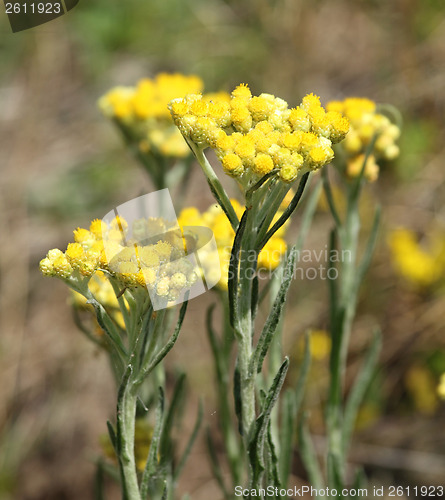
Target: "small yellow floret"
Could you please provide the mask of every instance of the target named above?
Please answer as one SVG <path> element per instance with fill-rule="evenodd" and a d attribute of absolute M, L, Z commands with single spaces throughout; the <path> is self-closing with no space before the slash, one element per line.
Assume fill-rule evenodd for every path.
<path fill-rule="evenodd" d="M 70 262 L 72 263 L 76 261 L 84 256 L 84 250 L 81 244 L 79 243 L 69 243 L 67 247 L 66 253 L 65 253 Z"/>
<path fill-rule="evenodd" d="M 97 239 L 101 239 L 106 232 L 108 228 L 106 224 L 106 223 L 99 219 L 96 219 L 91 222 L 90 227 L 90 231 L 96 238 Z"/>
<path fill-rule="evenodd" d="M 243 83 L 239 85 L 232 91 L 232 96 L 235 98 L 242 98 L 247 99 L 251 98 L 252 95 L 248 85 Z"/>
<path fill-rule="evenodd" d="M 262 176 L 265 175 L 270 172 L 274 168 L 274 164 L 272 159 L 269 155 L 265 154 L 258 154 L 255 158 L 254 162 L 254 166 L 252 168 L 254 172 Z"/>
<path fill-rule="evenodd" d="M 74 238 L 75 242 L 81 243 L 86 243 L 91 241 L 95 239 L 92 233 L 86 229 L 82 228 L 78 228 L 73 232 L 74 234 Z"/>
<path fill-rule="evenodd" d="M 244 167 L 241 159 L 238 155 L 229 153 L 223 157 L 222 162 L 223 168 L 225 172 L 229 175 L 236 177 L 241 176 L 244 171 Z"/>

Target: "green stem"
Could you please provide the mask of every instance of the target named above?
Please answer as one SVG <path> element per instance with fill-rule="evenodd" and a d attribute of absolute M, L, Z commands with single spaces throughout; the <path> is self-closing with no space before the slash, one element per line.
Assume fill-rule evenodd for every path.
<path fill-rule="evenodd" d="M 360 227 L 360 219 L 358 209 L 358 193 L 352 188 L 348 188 L 348 202 L 345 223 L 338 228 L 341 250 L 340 283 L 338 300 L 331 304 L 333 310 L 331 315 L 332 321 L 331 329 L 332 333 L 332 347 L 330 365 L 331 376 L 327 412 L 328 441 L 329 453 L 334 462 L 334 466 L 343 479 L 344 473 L 345 460 L 343 442 L 343 414 L 342 396 L 346 370 L 347 356 L 352 324 L 355 314 L 358 294 L 356 262 Z M 330 486 L 335 478 L 329 478 Z"/>
<path fill-rule="evenodd" d="M 122 500 L 141 500 L 138 481 L 134 450 L 135 426 L 137 399 L 137 393 L 134 386 L 130 380 L 131 374 L 131 370 L 125 375 L 119 391 L 117 413 L 118 441 L 119 459 L 122 483 Z"/>
<path fill-rule="evenodd" d="M 189 143 L 189 144 L 197 159 L 206 177 L 212 192 L 221 206 L 229 220 L 234 231 L 236 231 L 238 227 L 239 221 L 237 216 L 228 196 L 201 148 Z"/>
<path fill-rule="evenodd" d="M 239 316 L 239 320 L 235 325 L 235 334 L 239 342 L 238 360 L 240 373 L 241 399 L 242 405 L 242 419 L 244 438 L 247 450 L 249 444 L 250 434 L 252 430 L 255 419 L 255 373 L 250 372 L 250 364 L 252 356 L 253 326 L 251 309 L 251 305 L 253 279 L 256 273 L 257 263 L 257 253 L 255 249 L 256 229 L 254 225 L 254 219 L 255 215 L 254 210 L 248 210 L 246 226 L 243 239 L 241 243 L 241 251 L 239 263 L 239 284 L 237 292 L 237 297 Z"/>

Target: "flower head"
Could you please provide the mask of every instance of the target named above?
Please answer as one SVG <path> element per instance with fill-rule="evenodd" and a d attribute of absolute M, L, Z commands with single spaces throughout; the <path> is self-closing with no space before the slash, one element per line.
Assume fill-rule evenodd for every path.
<path fill-rule="evenodd" d="M 176 300 L 181 293 L 192 286 L 197 281 L 194 266 L 186 259 L 182 259 L 186 254 L 186 247 L 182 234 L 177 225 L 161 219 L 141 219 L 134 221 L 131 228 L 122 217 L 118 216 L 108 224 L 102 221 L 93 221 L 89 230 L 80 227 L 74 231 L 75 242 L 69 243 L 65 252 L 55 249 L 49 251 L 46 257 L 40 263 L 40 271 L 47 276 L 55 276 L 65 280 L 70 285 L 76 285 L 85 281 L 98 285 L 103 279 L 91 281 L 91 277 L 112 277 L 121 283 L 122 287 L 130 288 L 147 287 L 149 291 L 171 301 Z M 92 290 L 90 285 L 90 290 L 95 294 L 102 290 L 108 304 L 114 303 L 109 297 L 109 291 L 97 286 Z M 141 235 L 147 238 L 141 240 Z M 162 226 L 163 232 L 158 231 Z"/>
<path fill-rule="evenodd" d="M 212 148 L 221 162 L 225 173 L 242 181 L 255 180 L 277 168 L 277 177 L 288 183 L 292 182 L 302 173 L 320 168 L 333 158 L 332 144 L 340 141 L 346 136 L 349 126 L 348 120 L 338 112 L 326 112 L 321 105 L 319 97 L 312 94 L 305 96 L 300 106 L 290 109 L 285 101 L 270 94 L 252 95 L 248 85 L 241 84 L 232 91 L 230 103 L 219 104 L 220 109 L 219 114 L 215 114 L 202 96 L 197 94 L 174 100 L 169 105 L 173 120 L 186 139 L 191 141 L 201 148 Z"/>

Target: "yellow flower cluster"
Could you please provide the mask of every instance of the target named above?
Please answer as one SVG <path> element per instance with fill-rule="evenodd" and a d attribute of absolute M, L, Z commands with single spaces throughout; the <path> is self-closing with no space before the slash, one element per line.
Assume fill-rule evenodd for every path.
<path fill-rule="evenodd" d="M 206 258 L 201 260 L 206 272 L 206 278 L 212 280 L 212 272 L 216 272 L 221 276 L 217 286 L 221 289 L 226 290 L 228 286 L 228 276 L 232 245 L 234 240 L 235 234 L 227 218 L 219 205 L 212 205 L 208 210 L 202 213 L 196 207 L 189 207 L 182 210 L 179 216 L 178 221 L 181 227 L 190 226 L 203 226 L 211 229 L 215 238 L 220 266 L 220 270 L 211 269 L 215 262 L 214 255 L 209 255 L 207 261 L 210 267 L 206 268 Z M 261 251 L 258 258 L 258 269 L 273 270 L 278 266 L 282 257 L 286 253 L 287 245 L 283 238 L 288 224 L 284 224 L 272 237 Z M 231 202 L 238 217 L 241 217 L 244 209 L 237 201 L 232 199 Z M 274 224 L 283 212 L 279 211 L 271 223 Z M 249 256 L 243 256 L 240 258 L 249 258 Z"/>
<path fill-rule="evenodd" d="M 429 286 L 437 282 L 444 277 L 445 270 L 445 237 L 438 235 L 432 245 L 430 251 L 423 249 L 417 240 L 416 234 L 411 230 L 400 228 L 392 232 L 389 239 L 390 246 L 394 263 L 396 269 L 402 276 L 415 285 L 425 286 Z"/>
<path fill-rule="evenodd" d="M 103 270 L 120 281 L 124 287 L 146 287 L 157 295 L 171 301 L 176 300 L 181 292 L 192 286 L 198 278 L 191 263 L 185 258 L 186 250 L 180 229 L 172 230 L 171 225 L 162 219 L 140 219 L 133 222 L 132 237 L 128 237 L 128 223 L 118 215 L 109 225 L 100 220 L 94 220 L 88 229 L 79 228 L 74 231 L 74 242 L 69 244 L 65 253 L 57 249 L 50 250 L 47 255 L 40 263 L 40 268 L 43 274 L 49 276 L 56 276 L 65 280 L 89 278 L 98 270 Z M 141 244 L 145 236 L 155 234 L 161 235 L 146 244 Z"/>
<path fill-rule="evenodd" d="M 400 128 L 391 122 L 388 117 L 376 111 L 376 102 L 366 98 L 351 97 L 341 101 L 332 101 L 327 104 L 327 110 L 342 113 L 349 120 L 351 127 L 349 133 L 341 144 L 348 156 L 346 174 L 352 178 L 357 177 L 361 171 L 364 159 L 364 151 L 376 134 L 377 136 L 374 148 L 375 156 L 370 156 L 365 167 L 364 175 L 371 183 L 378 178 L 379 168 L 375 159 L 394 160 L 399 154 L 399 148 L 395 143 L 400 135 Z"/>
<path fill-rule="evenodd" d="M 99 106 L 105 116 L 116 120 L 119 124 L 127 129 L 138 143 L 140 150 L 145 153 L 152 151 L 166 156 L 177 157 L 186 157 L 189 153 L 189 148 L 172 122 L 168 108 L 168 104 L 172 99 L 191 93 L 201 92 L 203 88 L 203 81 L 196 75 L 187 76 L 180 74 L 174 74 L 160 73 L 153 79 L 146 78 L 139 81 L 135 87 L 115 87 L 102 97 L 99 101 Z"/>
<path fill-rule="evenodd" d="M 221 162 L 225 173 L 242 181 L 260 178 L 274 169 L 278 169 L 278 175 L 285 182 L 293 182 L 301 172 L 320 169 L 333 158 L 332 144 L 341 141 L 346 135 L 349 129 L 349 121 L 336 111 L 326 112 L 321 105 L 319 97 L 312 94 L 306 95 L 298 107 L 290 109 L 285 101 L 270 94 L 252 95 L 248 86 L 241 84 L 232 92 L 230 102 L 217 99 L 210 102 L 198 94 L 192 94 L 180 99 L 173 100 L 169 105 L 175 123 L 185 138 L 192 141 L 200 148 L 212 147 Z"/>

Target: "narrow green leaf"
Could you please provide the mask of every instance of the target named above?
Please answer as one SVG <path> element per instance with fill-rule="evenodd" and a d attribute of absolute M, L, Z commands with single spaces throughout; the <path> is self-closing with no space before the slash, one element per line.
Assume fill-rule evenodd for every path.
<path fill-rule="evenodd" d="M 323 478 L 317 456 L 307 426 L 307 420 L 308 414 L 305 412 L 299 422 L 298 429 L 299 444 L 301 457 L 306 469 L 311 486 L 317 489 L 323 488 Z"/>
<path fill-rule="evenodd" d="M 222 491 L 225 498 L 230 498 L 233 496 L 229 494 L 227 488 L 224 482 L 218 458 L 216 449 L 213 441 L 210 428 L 208 428 L 206 432 L 206 439 L 207 447 L 209 452 L 211 468 L 212 468 L 212 472 Z"/>
<path fill-rule="evenodd" d="M 283 399 L 281 420 L 280 433 L 280 448 L 279 467 L 281 484 L 286 488 L 287 487 L 292 465 L 292 459 L 294 443 L 294 432 L 297 412 L 295 410 L 295 399 L 293 389 L 288 389 L 284 394 Z"/>
<path fill-rule="evenodd" d="M 250 483 L 250 488 L 257 487 L 261 484 L 261 478 L 265 469 L 264 456 L 266 436 L 272 410 L 277 400 L 286 376 L 289 365 L 289 359 L 286 357 L 273 381 L 263 405 L 261 413 L 256 420 L 252 437 L 249 444 L 248 454 L 250 463 L 252 470 L 252 475 Z"/>
<path fill-rule="evenodd" d="M 333 228 L 330 233 L 329 244 L 329 259 L 327 275 L 328 279 L 329 302 L 330 316 L 330 324 L 332 335 L 333 336 L 332 340 L 334 343 L 334 337 L 335 331 L 334 327 L 336 314 L 337 314 L 338 290 L 337 280 L 328 278 L 331 276 L 335 276 L 337 273 L 331 273 L 331 270 L 336 269 L 334 261 L 331 258 L 331 256 L 335 255 L 336 245 L 336 232 Z"/>
<path fill-rule="evenodd" d="M 144 319 L 142 323 L 141 330 L 141 343 L 140 348 L 136 349 L 139 351 L 139 365 L 141 368 L 148 343 L 154 325 L 151 319 L 153 312 L 153 308 L 150 302 L 150 306 L 144 314 Z"/>
<path fill-rule="evenodd" d="M 256 182 L 256 184 L 249 189 L 246 193 L 246 200 L 250 200 L 254 193 L 256 191 L 268 180 L 273 177 L 278 173 L 279 169 L 274 169 L 271 171 Z"/>
<path fill-rule="evenodd" d="M 268 475 L 268 485 L 271 484 L 281 490 L 282 484 L 280 479 L 279 470 L 279 460 L 276 451 L 275 446 L 273 442 L 271 429 L 270 420 L 269 421 L 267 435 L 267 441 L 268 459 L 267 463 Z"/>
<path fill-rule="evenodd" d="M 244 212 L 240 221 L 238 229 L 235 236 L 231 252 L 231 255 L 229 263 L 228 284 L 229 309 L 230 311 L 230 321 L 232 328 L 238 321 L 238 302 L 237 297 L 238 293 L 239 263 L 241 244 L 247 221 L 248 213 L 247 208 Z"/>
<path fill-rule="evenodd" d="M 143 473 L 140 488 L 142 499 L 147 499 L 150 487 L 150 480 L 155 478 L 156 471 L 158 467 L 158 462 L 159 446 L 164 420 L 164 393 L 162 387 L 159 387 L 159 397 L 155 417 L 155 425 L 151 442 L 149 452 Z"/>
<path fill-rule="evenodd" d="M 358 467 L 355 472 L 354 479 L 352 486 L 355 490 L 366 489 L 367 487 L 367 481 L 365 473 L 363 467 Z"/>
<path fill-rule="evenodd" d="M 105 500 L 104 485 L 104 472 L 102 459 L 97 462 L 96 469 L 94 489 L 94 496 L 95 500 Z"/>
<path fill-rule="evenodd" d="M 304 174 L 300 181 L 297 191 L 295 195 L 289 204 L 280 217 L 267 232 L 265 236 L 262 241 L 258 245 L 258 252 L 262 249 L 279 228 L 283 226 L 290 217 L 297 207 L 302 196 L 309 177 L 309 172 Z"/>
<path fill-rule="evenodd" d="M 160 443 L 161 462 L 171 456 L 172 450 L 172 444 L 171 439 L 173 423 L 176 415 L 177 410 L 185 389 L 185 374 L 181 373 L 176 384 L 169 409 L 168 410 L 161 436 Z"/>
<path fill-rule="evenodd" d="M 343 432 L 342 439 L 343 455 L 346 456 L 350 441 L 354 428 L 358 411 L 371 381 L 378 359 L 382 343 L 381 333 L 377 329 L 373 335 L 371 346 L 367 349 L 364 363 L 358 376 L 357 377 L 346 402 L 343 420 Z"/>
<path fill-rule="evenodd" d="M 311 226 L 314 215 L 317 207 L 321 192 L 322 188 L 322 183 L 318 182 L 315 186 L 313 190 L 310 194 L 308 199 L 305 205 L 305 208 L 302 216 L 298 234 L 297 240 L 295 244 L 300 251 L 303 248 L 304 242 Z"/>
<path fill-rule="evenodd" d="M 106 345 L 101 341 L 100 337 L 92 332 L 83 324 L 79 314 L 79 311 L 77 307 L 73 306 L 72 309 L 72 314 L 74 322 L 78 329 L 83 333 L 84 333 L 87 338 L 102 348 L 106 348 Z"/>
<path fill-rule="evenodd" d="M 370 142 L 366 148 L 362 165 L 361 169 L 359 174 L 349 186 L 348 193 L 348 210 L 352 207 L 352 209 L 356 210 L 356 205 L 357 205 L 360 193 L 364 180 L 364 175 L 366 164 L 374 149 L 375 143 L 379 134 L 375 133 Z"/>
<path fill-rule="evenodd" d="M 193 446 L 198 434 L 202 422 L 203 414 L 203 406 L 200 400 L 198 411 L 198 413 L 194 428 L 187 444 L 184 452 L 175 470 L 173 480 L 176 482 L 178 479 L 189 456 Z"/>
<path fill-rule="evenodd" d="M 121 338 L 117 329 L 114 323 L 104 308 L 95 298 L 91 296 L 87 301 L 87 304 L 91 304 L 94 308 L 96 313 L 97 320 L 100 326 L 104 331 L 106 333 L 112 344 L 125 360 L 127 357 L 127 353 Z"/>
<path fill-rule="evenodd" d="M 110 421 L 107 420 L 107 428 L 110 440 L 111 443 L 116 453 L 117 453 L 117 438 L 115 430 L 113 426 Z"/>
<path fill-rule="evenodd" d="M 252 308 L 251 310 L 252 322 L 253 322 L 256 316 L 258 310 L 259 296 L 259 283 L 258 276 L 255 276 L 252 281 L 252 295 L 251 304 Z"/>
<path fill-rule="evenodd" d="M 213 314 L 215 308 L 215 304 L 213 304 L 207 309 L 206 320 L 206 327 L 210 345 L 214 360 L 215 368 L 217 377 L 217 381 L 220 383 L 223 378 L 223 370 L 221 361 L 222 347 L 212 326 Z"/>
<path fill-rule="evenodd" d="M 133 368 L 131 364 L 129 364 L 122 378 L 120 386 L 118 391 L 117 410 L 117 432 L 116 441 L 117 445 L 116 447 L 118 458 L 120 459 L 122 455 L 123 447 L 123 429 L 125 429 L 125 411 L 124 406 L 125 400 L 129 386 L 130 379 L 133 371 Z"/>
<path fill-rule="evenodd" d="M 307 378 L 309 371 L 311 363 L 310 338 L 309 332 L 305 332 L 305 342 L 303 362 L 300 371 L 298 381 L 295 388 L 294 398 L 295 404 L 294 410 L 296 416 L 299 410 L 303 399 Z"/>
<path fill-rule="evenodd" d="M 298 251 L 294 245 L 290 251 L 287 258 L 284 270 L 284 274 L 280 288 L 278 292 L 271 310 L 262 330 L 249 367 L 251 374 L 255 372 L 260 373 L 262 369 L 263 362 L 268 350 L 281 317 L 285 303 L 287 294 L 289 288 L 293 277 L 294 269 L 298 253 Z"/>
<path fill-rule="evenodd" d="M 326 167 L 322 169 L 322 178 L 324 190 L 328 204 L 330 210 L 332 215 L 335 222 L 336 227 L 338 228 L 342 227 L 342 223 L 336 207 L 329 179 L 328 172 L 328 168 Z"/>
<path fill-rule="evenodd" d="M 328 453 L 327 460 L 327 464 L 328 484 L 330 488 L 335 488 L 338 492 L 338 498 L 343 499 L 344 497 L 341 493 L 344 487 L 344 483 L 342 478 L 340 458 L 332 453 Z"/>
<path fill-rule="evenodd" d="M 235 411 L 238 421 L 238 427 L 240 435 L 243 435 L 242 407 L 241 388 L 241 377 L 238 362 L 235 367 L 234 374 L 233 392 L 234 394 L 234 405 Z"/>
<path fill-rule="evenodd" d="M 375 213 L 373 224 L 371 231 L 364 254 L 360 263 L 357 270 L 357 277 L 356 282 L 358 287 L 362 281 L 370 265 L 375 248 L 376 244 L 381 214 L 381 208 L 382 207 L 378 206 Z"/>
<path fill-rule="evenodd" d="M 177 340 L 179 336 L 185 315 L 187 308 L 188 304 L 188 300 L 183 302 L 180 310 L 176 327 L 168 342 L 166 343 L 164 347 L 160 349 L 147 366 L 142 368 L 135 383 L 139 384 L 143 382 L 143 381 L 148 375 L 165 357 L 170 351 L 173 347 Z"/>
<path fill-rule="evenodd" d="M 198 161 L 205 175 L 210 188 L 214 196 L 223 210 L 231 224 L 234 231 L 237 231 L 239 223 L 237 215 L 233 207 L 227 194 L 206 157 L 202 149 L 191 142 L 187 141 L 188 144 Z"/>

